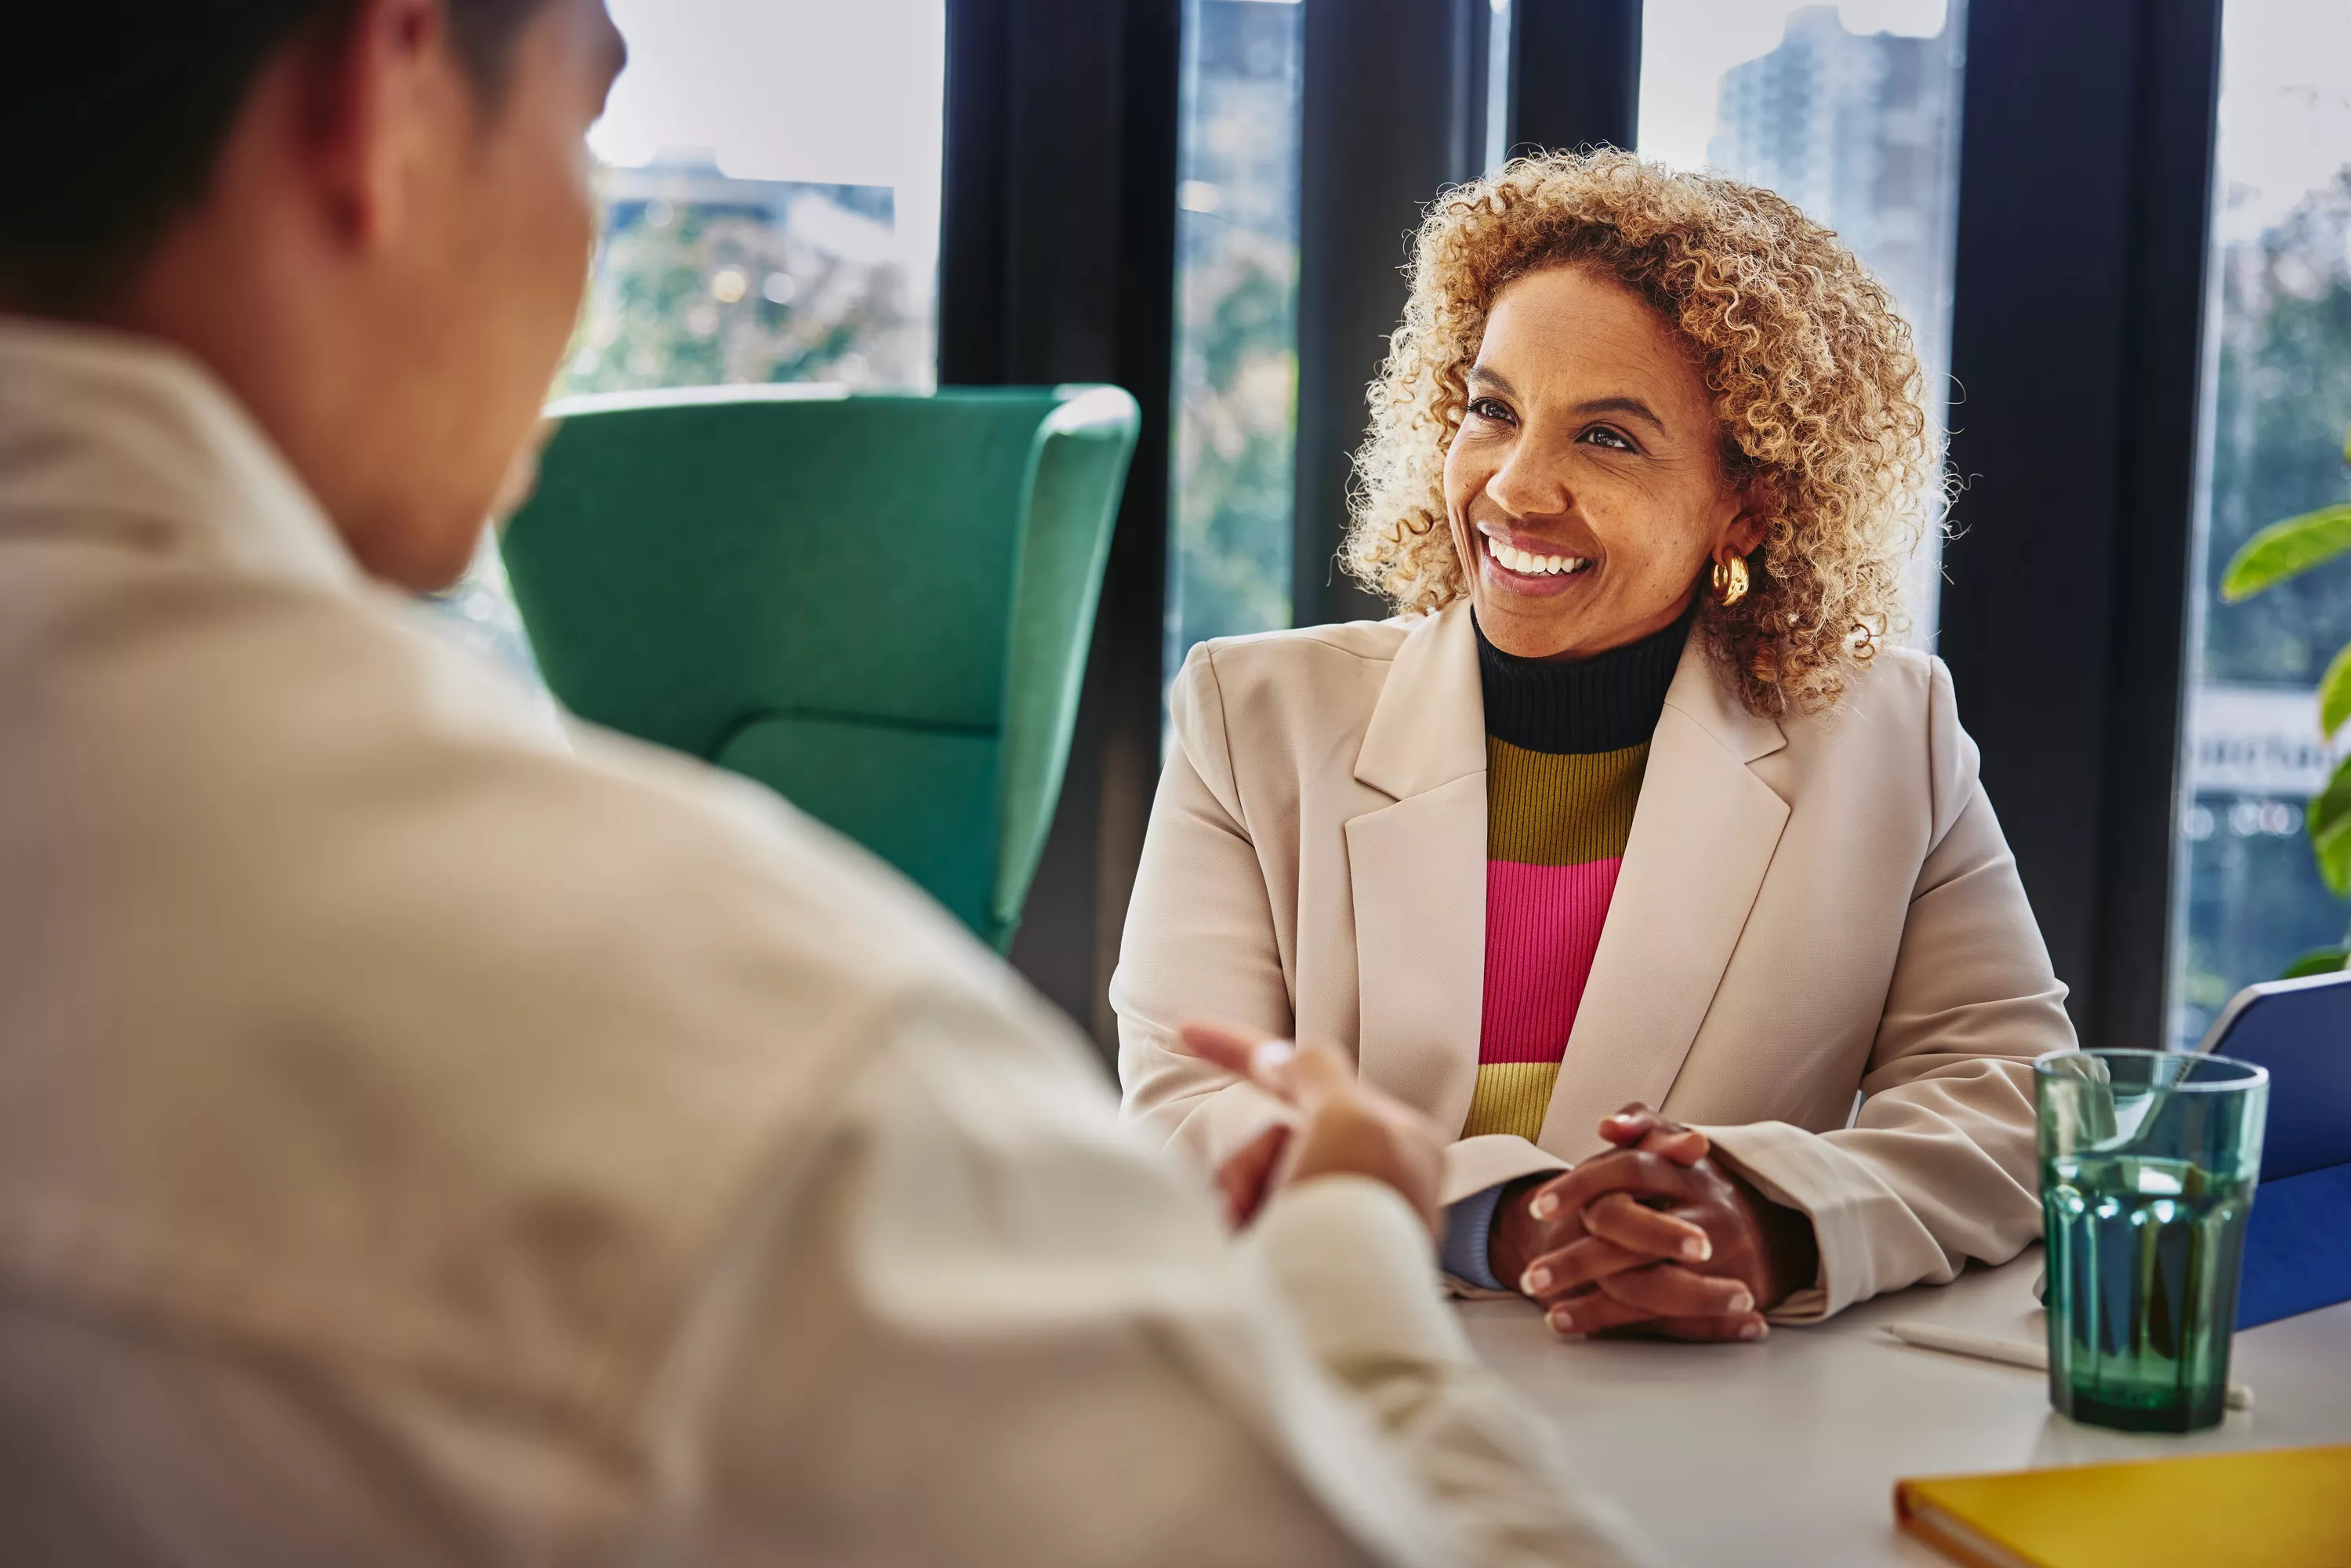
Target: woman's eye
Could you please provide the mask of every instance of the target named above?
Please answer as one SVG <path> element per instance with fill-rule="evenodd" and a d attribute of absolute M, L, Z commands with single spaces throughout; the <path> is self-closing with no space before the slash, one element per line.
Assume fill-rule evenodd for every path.
<path fill-rule="evenodd" d="M 1510 410 L 1497 400 L 1488 397 L 1472 399 L 1468 405 L 1468 411 L 1479 417 L 1507 423 L 1510 417 Z"/>
<path fill-rule="evenodd" d="M 1612 428 L 1602 426 L 1587 430 L 1581 438 L 1586 442 L 1617 450 L 1631 452 L 1636 449 L 1628 438 Z"/>

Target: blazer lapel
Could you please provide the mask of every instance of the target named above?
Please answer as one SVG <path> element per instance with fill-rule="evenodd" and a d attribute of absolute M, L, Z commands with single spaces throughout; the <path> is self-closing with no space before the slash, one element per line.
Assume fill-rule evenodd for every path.
<path fill-rule="evenodd" d="M 1473 630 L 1466 602 L 1423 620 L 1400 646 L 1367 728 L 1354 769 L 1357 780 L 1395 798 L 1394 802 L 1345 823 L 1359 979 L 1358 1061 L 1363 1078 L 1456 1129 L 1466 1117 L 1474 1088 L 1482 1006 L 1487 813 L 1484 722 Z"/>
<path fill-rule="evenodd" d="M 1786 744 L 1777 723 L 1748 713 L 1728 688 L 1701 634 L 1694 632 L 1673 682 L 1652 746 L 1620 874 L 1541 1134 L 1541 1146 L 1563 1158 L 1579 1159 L 1604 1146 L 1595 1128 L 1602 1118 L 1635 1101 L 1661 1106 L 1708 1010 L 1774 853 L 1788 814 L 1787 803 L 1750 770 L 1749 764 Z"/>

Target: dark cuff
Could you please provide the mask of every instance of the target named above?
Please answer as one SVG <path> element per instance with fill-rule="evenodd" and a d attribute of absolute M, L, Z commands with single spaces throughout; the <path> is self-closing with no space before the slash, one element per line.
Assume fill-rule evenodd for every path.
<path fill-rule="evenodd" d="M 1493 1186 L 1447 1207 L 1446 1232 L 1439 1249 L 1439 1262 L 1447 1273 L 1479 1288 L 1498 1291 L 1510 1289 L 1492 1275 L 1489 1253 L 1490 1233 L 1500 1197 L 1509 1183 Z"/>

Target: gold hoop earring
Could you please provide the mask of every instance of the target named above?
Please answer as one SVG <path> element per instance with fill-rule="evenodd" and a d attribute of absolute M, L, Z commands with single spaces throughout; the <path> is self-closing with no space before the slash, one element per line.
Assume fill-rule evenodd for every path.
<path fill-rule="evenodd" d="M 1718 559 L 1712 567 L 1711 586 L 1718 602 L 1725 609 L 1734 605 L 1748 593 L 1750 587 L 1750 575 L 1747 564 L 1743 558 L 1733 556 L 1727 561 Z"/>

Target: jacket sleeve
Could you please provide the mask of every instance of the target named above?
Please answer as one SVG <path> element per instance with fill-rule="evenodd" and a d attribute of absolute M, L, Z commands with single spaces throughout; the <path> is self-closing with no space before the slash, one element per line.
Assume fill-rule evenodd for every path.
<path fill-rule="evenodd" d="M 1240 1244 L 1228 1238 L 1201 1193 L 1113 1127 L 1080 1050 L 1050 1030 L 956 1004 L 921 1010 L 888 1027 L 842 1109 L 721 1267 L 703 1343 L 679 1354 L 686 1444 L 673 1468 L 698 1483 L 676 1511 L 686 1564 L 749 1563 L 775 1542 L 856 1543 L 860 1561 L 1100 1564 L 1218 1562 L 1614 1564 L 1645 1560 L 1627 1534 L 1583 1496 L 1564 1467 L 1555 1432 L 1481 1366 L 1429 1284 L 1430 1242 L 1415 1216 L 1384 1186 L 1356 1177 L 1322 1177 L 1283 1190 Z"/>
<path fill-rule="evenodd" d="M 1274 1038 L 1290 1038 L 1294 1027 L 1292 1002 L 1263 868 L 1246 822 L 1227 747 L 1223 706 L 1208 647 L 1196 646 L 1171 689 L 1171 741 L 1150 819 L 1109 998 L 1117 1019 L 1123 1118 L 1208 1168 L 1290 1113 L 1273 1098 L 1180 1049 L 1176 1032 L 1186 1022 L 1214 1022 Z"/>
<path fill-rule="evenodd" d="M 2057 980 L 2010 852 L 1978 776 L 1978 751 L 1959 724 L 1947 669 L 1932 662 L 1927 735 L 1934 794 L 1931 841 L 1917 878 L 1854 1125 L 1817 1134 L 1779 1122 L 1701 1129 L 1772 1198 L 1812 1217 L 1823 1264 L 1815 1287 L 1792 1295 L 1773 1316 L 1794 1322 L 1825 1317 L 1857 1301 L 1916 1282 L 1949 1282 L 1970 1258 L 1996 1264 L 2012 1258 L 2041 1233 L 2031 1062 L 2076 1043 Z"/>

